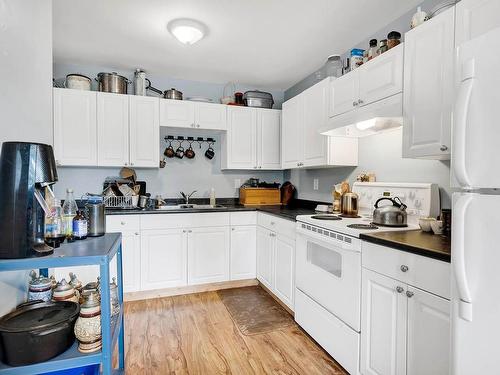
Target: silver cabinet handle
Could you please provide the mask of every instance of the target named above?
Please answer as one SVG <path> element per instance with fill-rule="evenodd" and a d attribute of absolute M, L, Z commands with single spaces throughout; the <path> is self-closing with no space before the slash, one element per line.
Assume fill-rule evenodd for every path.
<path fill-rule="evenodd" d="M 193 123 L 189 125 L 191 126 L 189 127 L 195 127 L 195 124 Z"/>
<path fill-rule="evenodd" d="M 128 163 L 126 162 L 123 164 L 126 166 L 128 166 Z"/>
<path fill-rule="evenodd" d="M 396 290 L 398 293 L 402 293 L 404 290 L 404 288 L 400 286 L 398 286 L 397 285 Z"/>
<path fill-rule="evenodd" d="M 122 225 L 126 225 L 126 222 L 125 221 L 121 221 L 120 224 Z"/>
<path fill-rule="evenodd" d="M 138 234 L 139 236 L 139 232 L 138 232 L 133 233 L 137 236 Z"/>
<path fill-rule="evenodd" d="M 263 166 L 259 166 L 258 169 L 261 169 L 262 167 Z"/>
<path fill-rule="evenodd" d="M 358 104 L 357 100 L 356 102 L 355 100 L 353 103 L 353 106 L 357 106 Z"/>
<path fill-rule="evenodd" d="M 183 232 L 184 233 L 186 233 L 188 231 L 184 229 Z"/>
<path fill-rule="evenodd" d="M 236 231 L 235 230 L 234 226 L 233 228 L 231 228 L 232 231 Z"/>
<path fill-rule="evenodd" d="M 135 163 L 130 163 L 131 166 L 135 165 L 133 164 Z"/>
<path fill-rule="evenodd" d="M 448 150 L 448 147 L 445 145 L 441 145 L 440 150 L 441 151 L 443 152 Z"/>
<path fill-rule="evenodd" d="M 188 230 L 188 233 L 192 233 L 192 230 Z"/>
<path fill-rule="evenodd" d="M 200 128 L 200 125 L 198 124 L 195 126 L 198 128 Z"/>
<path fill-rule="evenodd" d="M 358 100 L 358 104 L 361 104 L 359 105 L 364 104 L 364 101 L 360 99 Z"/>
<path fill-rule="evenodd" d="M 407 272 L 409 269 L 409 267 L 405 265 L 401 265 L 400 270 L 403 272 Z"/>
<path fill-rule="evenodd" d="M 410 291 L 407 291 L 406 294 L 407 297 L 410 298 L 414 295 L 414 293 Z"/>

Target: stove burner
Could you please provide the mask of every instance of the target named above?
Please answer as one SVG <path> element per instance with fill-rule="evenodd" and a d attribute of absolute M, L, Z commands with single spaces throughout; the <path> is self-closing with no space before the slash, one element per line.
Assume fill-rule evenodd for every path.
<path fill-rule="evenodd" d="M 322 214 L 318 215 L 314 215 L 311 217 L 312 219 L 325 220 L 342 220 L 339 216 L 333 215 Z"/>
<path fill-rule="evenodd" d="M 343 214 L 339 215 L 340 217 L 347 218 L 359 218 L 362 216 L 356 215 L 352 215 Z"/>
<path fill-rule="evenodd" d="M 374 230 L 379 228 L 375 225 L 373 224 L 351 224 L 346 226 L 349 228 L 356 229 L 370 229 Z"/>

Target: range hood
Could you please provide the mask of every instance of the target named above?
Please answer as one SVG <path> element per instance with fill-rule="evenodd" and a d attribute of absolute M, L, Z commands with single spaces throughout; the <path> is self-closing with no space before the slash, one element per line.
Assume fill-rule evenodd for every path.
<path fill-rule="evenodd" d="M 358 138 L 380 133 L 385 131 L 394 129 L 402 126 L 403 120 L 402 100 L 403 102 L 402 92 L 389 97 L 336 116 L 328 118 L 326 126 L 320 128 L 319 132 L 324 135 L 331 136 L 345 136 Z"/>

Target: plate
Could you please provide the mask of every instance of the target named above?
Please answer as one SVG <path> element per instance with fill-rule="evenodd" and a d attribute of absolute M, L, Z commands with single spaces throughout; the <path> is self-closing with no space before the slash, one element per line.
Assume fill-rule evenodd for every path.
<path fill-rule="evenodd" d="M 203 97 L 187 97 L 186 100 L 191 101 L 199 102 L 212 103 L 213 101 L 212 99 Z"/>

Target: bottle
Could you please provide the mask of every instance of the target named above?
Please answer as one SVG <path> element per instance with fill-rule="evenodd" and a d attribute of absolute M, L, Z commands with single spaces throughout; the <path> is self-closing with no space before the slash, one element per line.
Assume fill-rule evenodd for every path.
<path fill-rule="evenodd" d="M 392 31 L 388 34 L 387 43 L 388 49 L 389 49 L 393 48 L 401 43 L 401 33 L 400 33 L 396 31 Z"/>
<path fill-rule="evenodd" d="M 88 229 L 87 222 L 86 218 L 84 216 L 82 211 L 78 210 L 76 215 L 73 219 L 73 238 L 76 240 L 83 240 L 87 238 Z"/>
<path fill-rule="evenodd" d="M 384 53 L 388 50 L 387 41 L 386 39 L 383 39 L 379 41 L 379 46 L 377 54 L 380 55 Z"/>
<path fill-rule="evenodd" d="M 370 60 L 376 57 L 377 55 L 378 46 L 378 42 L 377 39 L 371 39 L 369 43 L 370 49 L 369 47 L 368 54 L 368 60 Z"/>
<path fill-rule="evenodd" d="M 54 247 L 59 247 L 60 243 L 64 242 L 65 236 L 63 229 L 63 223 L 62 210 L 59 199 L 54 199 L 53 204 L 51 208 L 51 214 L 46 217 L 45 232 L 45 238 L 47 242 L 50 245 Z"/>
<path fill-rule="evenodd" d="M 210 204 L 211 206 L 215 206 L 216 205 L 216 201 L 215 190 L 212 186 L 210 193 Z"/>
<path fill-rule="evenodd" d="M 73 242 L 73 219 L 76 215 L 78 207 L 74 198 L 72 189 L 68 188 L 67 191 L 66 198 L 63 205 L 62 209 L 63 213 L 63 231 L 65 235 L 68 242 Z"/>

